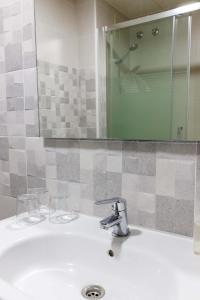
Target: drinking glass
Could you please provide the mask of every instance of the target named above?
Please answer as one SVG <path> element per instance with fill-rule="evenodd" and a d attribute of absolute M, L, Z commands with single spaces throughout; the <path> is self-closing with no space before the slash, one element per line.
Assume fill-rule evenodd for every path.
<path fill-rule="evenodd" d="M 36 195 L 30 194 L 24 194 L 17 197 L 16 214 L 16 224 L 20 226 L 33 225 L 38 223 L 44 220 L 46 218 L 45 217 L 41 215 L 39 201 Z"/>
<path fill-rule="evenodd" d="M 78 212 L 73 210 L 74 209 L 69 209 L 69 198 L 65 196 L 66 197 L 53 197 L 50 199 L 50 203 L 49 218 L 50 222 L 57 224 L 62 224 L 70 222 L 78 218 Z"/>
<path fill-rule="evenodd" d="M 46 188 L 29 188 L 28 191 L 31 195 L 32 194 L 36 195 L 39 201 L 40 212 L 42 215 L 46 215 L 46 217 L 49 213 L 49 194 Z"/>

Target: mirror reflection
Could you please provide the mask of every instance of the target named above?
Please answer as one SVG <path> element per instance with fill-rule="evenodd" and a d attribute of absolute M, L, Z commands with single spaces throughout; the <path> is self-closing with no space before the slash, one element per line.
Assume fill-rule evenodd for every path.
<path fill-rule="evenodd" d="M 178 13 L 166 10 L 180 6 L 180 1 L 167 2 L 159 0 L 159 6 L 149 0 L 149 6 L 143 0 L 140 7 L 134 1 L 126 0 L 35 0 L 36 10 L 36 21 L 38 68 L 39 113 L 40 117 L 40 136 L 51 138 L 89 138 L 153 140 L 182 140 L 191 141 L 200 139 L 200 87 L 199 83 L 200 69 L 200 56 L 198 52 L 200 4 L 194 3 Z"/>

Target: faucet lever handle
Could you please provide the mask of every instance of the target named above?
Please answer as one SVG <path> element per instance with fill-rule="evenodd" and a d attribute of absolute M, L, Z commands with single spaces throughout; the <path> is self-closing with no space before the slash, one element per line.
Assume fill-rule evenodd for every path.
<path fill-rule="evenodd" d="M 95 203 L 96 205 L 107 204 L 122 203 L 126 203 L 126 200 L 120 197 L 112 197 L 114 198 L 105 199 L 96 201 Z"/>
<path fill-rule="evenodd" d="M 97 205 L 108 204 L 112 204 L 113 208 L 116 212 L 116 210 L 118 211 L 122 211 L 126 209 L 126 200 L 120 197 L 112 197 L 114 198 L 105 199 L 96 201 L 95 204 Z"/>

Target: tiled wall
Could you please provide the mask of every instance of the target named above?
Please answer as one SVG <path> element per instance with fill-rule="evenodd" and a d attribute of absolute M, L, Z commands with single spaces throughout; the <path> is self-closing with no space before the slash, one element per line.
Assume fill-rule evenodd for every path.
<path fill-rule="evenodd" d="M 48 140 L 44 141 L 40 138 L 14 138 L 0 138 L 1 177 L 0 192 L 5 196 L 15 197 L 19 194 L 26 192 L 27 187 L 47 186 L 52 195 L 69 195 L 71 205 L 87 214 L 104 216 L 108 213 L 110 207 L 103 207 L 95 206 L 94 201 L 100 199 L 116 196 L 121 196 L 127 199 L 128 205 L 129 223 L 137 224 L 152 228 L 188 235 L 192 235 L 193 221 L 193 210 L 195 191 L 196 144 L 154 143 L 146 143 L 111 141 L 86 141 Z"/>
<path fill-rule="evenodd" d="M 6 136 L 34 136 L 38 134 L 37 100 L 36 67 L 35 42 L 34 35 L 34 27 L 33 4 L 31 0 L 17 1 L 8 1 L 0 0 L 0 20 L 1 24 L 0 29 L 0 134 Z M 22 14 L 22 11 L 26 11 L 26 14 Z"/>
<path fill-rule="evenodd" d="M 44 61 L 38 61 L 38 73 L 40 120 L 40 130 L 41 136 L 48 138 L 52 137 L 69 138 L 96 138 L 96 110 L 95 75 L 94 71 L 82 70 L 75 68 L 69 68 L 68 66 L 52 64 Z"/>
<path fill-rule="evenodd" d="M 0 36 L 0 64 L 1 68 L 0 103 L 0 218 L 13 214 L 15 209 L 15 197 L 19 194 L 26 192 L 28 187 L 48 186 L 51 194 L 68 195 L 71 203 L 82 212 L 92 215 L 107 215 L 109 207 L 94 206 L 94 201 L 98 199 L 115 196 L 123 196 L 128 200 L 128 206 L 129 222 L 149 227 L 188 235 L 192 235 L 193 219 L 193 209 L 195 194 L 195 174 L 197 167 L 197 144 L 177 143 L 150 143 L 99 141 L 73 141 L 49 139 L 44 140 L 38 137 L 37 99 L 33 21 L 33 0 L 0 0 L 1 29 Z"/>

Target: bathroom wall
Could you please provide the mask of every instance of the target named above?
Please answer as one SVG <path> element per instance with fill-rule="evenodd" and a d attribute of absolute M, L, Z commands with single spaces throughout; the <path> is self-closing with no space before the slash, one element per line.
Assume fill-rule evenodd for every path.
<path fill-rule="evenodd" d="M 125 21 L 129 20 L 128 19 L 128 18 L 111 6 L 105 1 L 100 0 L 96 0 L 96 16 L 97 14 L 96 21 L 96 26 L 97 28 L 101 28 L 103 26 L 112 26 L 113 24 Z"/>
<path fill-rule="evenodd" d="M 86 214 L 102 216 L 108 213 L 111 208 L 95 206 L 94 201 L 98 199 L 120 195 L 127 199 L 128 205 L 129 222 L 133 224 L 186 235 L 192 235 L 193 221 L 193 209 L 195 194 L 195 186 L 199 181 L 199 176 L 195 179 L 195 175 L 197 168 L 197 143 L 147 143 L 112 141 L 73 141 L 38 138 L 37 99 L 35 57 L 33 0 L 0 0 L 0 13 L 1 17 L 0 36 L 0 141 L 0 219 L 13 214 L 15 210 L 15 200 L 16 196 L 27 191 L 28 187 L 48 186 L 51 194 L 68 195 L 71 206 Z"/>

